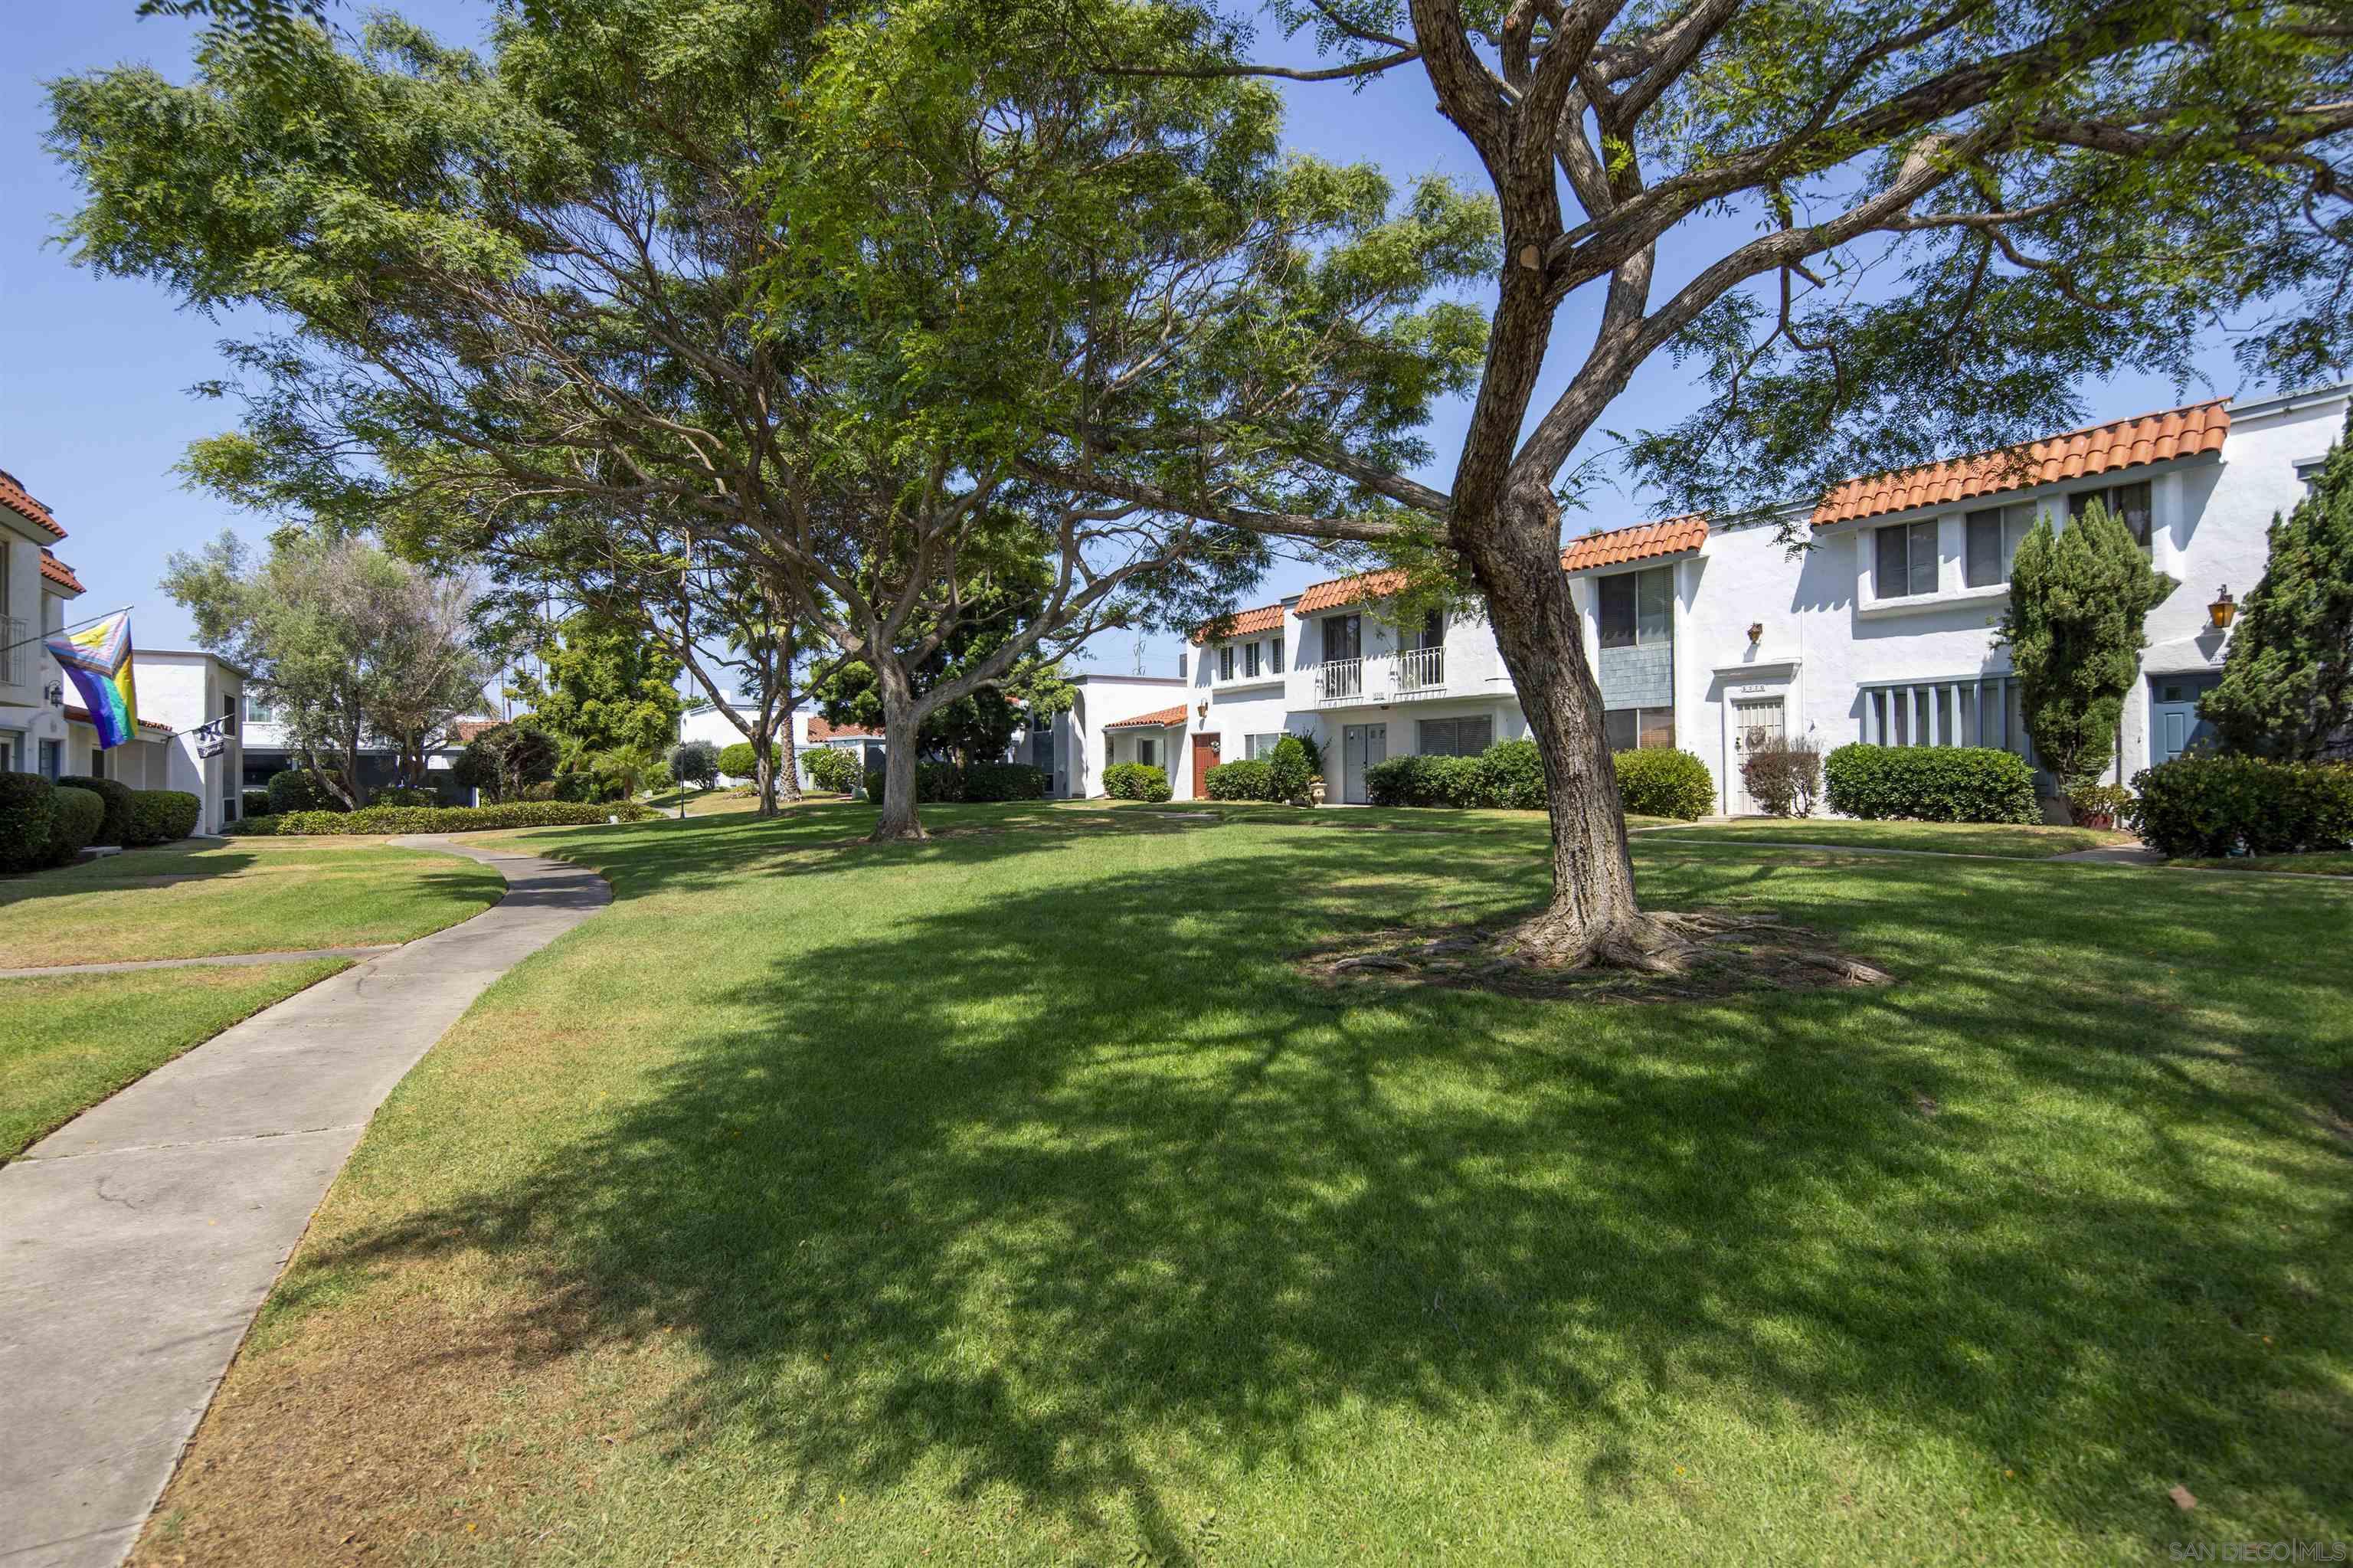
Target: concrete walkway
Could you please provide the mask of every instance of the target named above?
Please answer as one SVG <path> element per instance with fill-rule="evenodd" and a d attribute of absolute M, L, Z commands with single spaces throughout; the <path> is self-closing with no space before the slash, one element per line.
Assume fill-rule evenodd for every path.
<path fill-rule="evenodd" d="M 257 966 L 342 957 L 359 958 L 396 950 L 401 943 L 304 950 L 286 950 L 170 959 L 111 961 L 0 969 L 0 980 L 39 978 L 58 975 L 118 972 L 179 968 Z"/>
<path fill-rule="evenodd" d="M 0 1568 L 112 1568 L 132 1546 L 255 1314 L 374 1111 L 398 1081 L 498 976 L 608 903 L 607 884 L 585 868 L 421 836 L 394 841 L 493 864 L 510 884 L 503 901 L 468 921 L 364 961 L 241 1022 L 94 1107 L 0 1171 Z"/>

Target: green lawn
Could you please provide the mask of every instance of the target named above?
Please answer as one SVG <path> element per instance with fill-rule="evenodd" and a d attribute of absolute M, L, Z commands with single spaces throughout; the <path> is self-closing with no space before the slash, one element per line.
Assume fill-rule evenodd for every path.
<path fill-rule="evenodd" d="M 10 1022 L 0 1033 L 0 1161 L 12 1157 L 77 1114 L 238 1021 L 348 966 L 348 960 L 328 959 L 295 963 L 0 980 L 0 1009 Z"/>
<path fill-rule="evenodd" d="M 2168 861 L 2169 865 L 2238 871 L 2274 872 L 2341 876 L 2353 875 L 2353 852 L 2316 852 L 2313 853 L 2221 858 L 2184 858 Z"/>
<path fill-rule="evenodd" d="M 2074 827 L 2006 824 L 1797 819 L 1753 819 L 1726 823 L 1677 826 L 1670 831 L 1677 837 L 1736 838 L 1873 849 L 1894 849 L 2033 859 L 2098 848 L 2138 843 L 2131 833 Z"/>
<path fill-rule="evenodd" d="M 381 841 L 252 838 L 134 851 L 57 870 L 0 880 L 0 966 L 16 967 L 373 945 L 406 941 L 469 917 L 497 900 L 505 886 L 497 870 L 454 856 L 388 847 Z"/>
<path fill-rule="evenodd" d="M 2178 1542 L 2343 1539 L 2353 1512 L 2353 1015 L 2345 887 L 2264 879 L 2185 884 L 2100 866 L 1843 857 L 1824 864 L 1727 843 L 1635 841 L 1641 886 L 1656 906 L 1778 909 L 1896 974 L 1896 986 L 1659 1007 L 1547 1003 L 1436 989 L 1316 989 L 1286 959 L 1335 933 L 1504 913 L 1541 893 L 1541 826 L 1449 834 L 1350 831 L 1266 812 L 1187 827 L 1132 810 L 932 809 L 952 838 L 881 849 L 852 842 L 871 812 L 833 805 L 764 824 L 741 816 L 512 837 L 604 868 L 617 903 L 505 977 L 392 1096 L 317 1217 L 141 1546 L 140 1562 L 1304 1563 L 2148 1561 Z"/>

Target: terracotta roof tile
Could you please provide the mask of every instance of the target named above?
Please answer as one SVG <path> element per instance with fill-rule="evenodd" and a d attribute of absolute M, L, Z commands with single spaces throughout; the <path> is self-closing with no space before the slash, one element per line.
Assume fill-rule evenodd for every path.
<path fill-rule="evenodd" d="M 1357 602 L 1379 599 L 1395 595 L 1405 587 L 1406 577 L 1402 570 L 1388 569 L 1314 584 L 1303 591 L 1293 612 L 1301 617 Z"/>
<path fill-rule="evenodd" d="M 12 475 L 0 470 L 0 504 L 16 513 L 37 524 L 58 538 L 67 537 L 67 531 L 58 524 L 47 506 L 30 495 Z"/>
<path fill-rule="evenodd" d="M 47 548 L 44 547 L 41 554 L 40 571 L 43 577 L 76 594 L 84 593 L 86 589 L 69 565 L 56 558 Z"/>
<path fill-rule="evenodd" d="M 64 716 L 70 722 L 90 725 L 94 723 L 91 714 L 84 707 L 68 704 L 63 710 Z M 170 726 L 163 722 L 142 719 L 137 722 L 140 728 L 169 734 Z"/>
<path fill-rule="evenodd" d="M 1671 556 L 1699 548 L 1708 536 L 1708 524 L 1704 515 L 1694 514 L 1587 535 L 1570 541 L 1560 556 L 1563 570 L 1573 572 Z"/>
<path fill-rule="evenodd" d="M 469 743 L 480 734 L 510 722 L 502 719 L 459 719 L 451 725 L 452 734 L 456 741 L 461 745 Z"/>
<path fill-rule="evenodd" d="M 1187 708 L 1181 705 L 1125 719 L 1107 723 L 1104 726 L 1105 730 L 1113 729 L 1175 726 L 1186 723 Z"/>
<path fill-rule="evenodd" d="M 852 725 L 836 726 L 820 717 L 812 716 L 809 722 L 808 735 L 811 743 L 818 743 L 833 738 L 883 738 L 883 730 Z"/>
<path fill-rule="evenodd" d="M 1811 525 L 1819 527 L 2221 450 L 2232 421 L 2226 398 L 2085 429 L 2016 448 L 1846 481 L 1832 488 L 1814 511 Z"/>
<path fill-rule="evenodd" d="M 1283 607 L 1279 603 L 1236 611 L 1226 619 L 1225 628 L 1219 634 L 1220 638 L 1241 636 L 1281 628 L 1284 615 Z M 1209 626 L 1219 624 L 1213 621 L 1196 629 L 1189 639 L 1197 644 L 1206 641 Z"/>

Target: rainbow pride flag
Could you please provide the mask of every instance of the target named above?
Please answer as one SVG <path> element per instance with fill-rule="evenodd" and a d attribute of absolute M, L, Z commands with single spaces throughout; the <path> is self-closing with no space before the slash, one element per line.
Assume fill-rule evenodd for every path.
<path fill-rule="evenodd" d="M 89 710 L 101 749 L 111 749 L 134 738 L 138 720 L 132 666 L 132 648 L 127 611 L 120 612 L 80 630 L 47 637 L 44 644 L 72 682 Z"/>

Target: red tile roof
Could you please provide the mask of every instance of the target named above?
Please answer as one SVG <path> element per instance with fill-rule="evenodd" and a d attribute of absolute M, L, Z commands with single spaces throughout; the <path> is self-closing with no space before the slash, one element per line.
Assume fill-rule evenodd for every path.
<path fill-rule="evenodd" d="M 1155 727 L 1171 727 L 1186 723 L 1187 708 L 1181 704 L 1172 707 L 1106 724 L 1105 729 Z"/>
<path fill-rule="evenodd" d="M 70 722 L 90 725 L 94 722 L 88 709 L 69 704 L 63 708 L 64 716 Z M 137 722 L 140 728 L 170 734 L 170 726 L 164 723 L 142 719 Z"/>
<path fill-rule="evenodd" d="M 76 594 L 87 591 L 70 567 L 58 559 L 45 546 L 41 552 L 40 571 L 43 577 Z"/>
<path fill-rule="evenodd" d="M 1220 638 L 1241 636 L 1280 628 L 1284 619 L 1283 607 L 1280 603 L 1236 611 L 1227 618 L 1219 633 Z M 1220 623 L 1211 622 L 1195 630 L 1190 640 L 1197 644 L 1206 641 L 1209 626 Z"/>
<path fill-rule="evenodd" d="M 35 523 L 58 538 L 65 538 L 67 531 L 56 523 L 47 507 L 26 492 L 14 476 L 0 470 L 0 504 Z"/>
<path fill-rule="evenodd" d="M 1300 617 L 1353 603 L 1388 598 L 1404 588 L 1407 577 L 1401 570 L 1388 569 L 1317 583 L 1304 589 L 1293 610 Z"/>
<path fill-rule="evenodd" d="M 820 717 L 812 716 L 809 722 L 808 735 L 811 742 L 816 743 L 834 738 L 883 738 L 883 730 L 859 726 L 834 726 Z"/>
<path fill-rule="evenodd" d="M 480 735 L 510 721 L 492 718 L 478 719 L 462 719 L 455 721 L 450 727 L 456 741 L 461 745 L 468 743 Z"/>
<path fill-rule="evenodd" d="M 1820 527 L 1930 505 L 1940 504 L 2221 450 L 2231 425 L 2228 398 L 2081 429 L 2021 447 L 1843 482 L 1832 488 L 1813 512 L 1812 526 Z"/>
<path fill-rule="evenodd" d="M 1572 540 L 1561 554 L 1563 570 L 1573 572 L 1676 555 L 1701 547 L 1708 535 L 1708 524 L 1704 515 L 1694 514 L 1587 535 Z"/>

